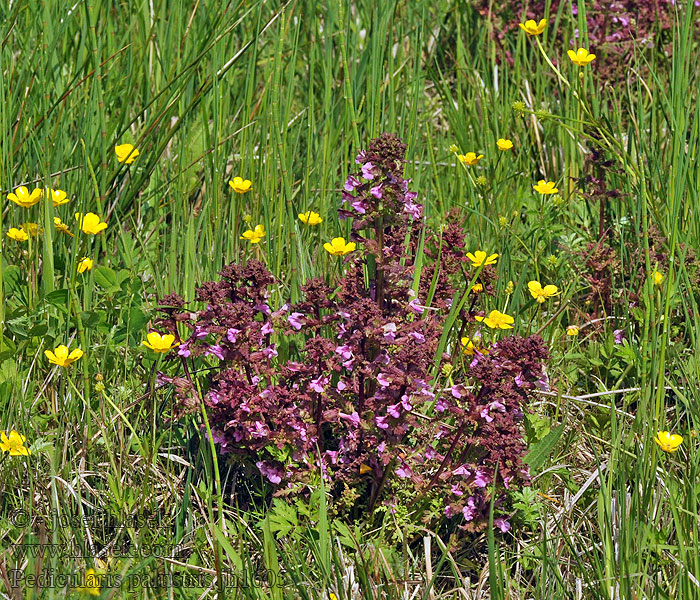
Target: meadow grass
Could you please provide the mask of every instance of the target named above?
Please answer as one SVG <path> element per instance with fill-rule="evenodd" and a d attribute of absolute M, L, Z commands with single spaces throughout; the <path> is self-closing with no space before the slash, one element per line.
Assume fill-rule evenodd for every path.
<path fill-rule="evenodd" d="M 568 2 L 546 15 L 549 27 L 535 39 L 518 31 L 496 40 L 496 22 L 480 15 L 468 2 L 179 1 L 59 3 L 16 0 L 0 8 L 0 165 L 2 252 L 0 283 L 0 430 L 25 434 L 30 457 L 0 456 L 0 584 L 5 598 L 52 598 L 97 591 L 69 590 L 71 583 L 31 579 L 43 573 L 84 575 L 89 567 L 123 577 L 121 590 L 103 580 L 99 594 L 106 597 L 257 598 L 513 598 L 700 598 L 700 534 L 698 520 L 700 365 L 698 354 L 699 219 L 697 9 L 692 2 L 676 2 L 666 41 L 650 49 L 639 43 L 623 77 L 611 83 L 595 75 L 598 62 L 617 59 L 597 47 L 598 61 L 581 70 L 570 63 L 565 52 L 576 28 L 587 48 L 585 6 L 573 17 Z M 195 288 L 231 262 L 259 258 L 279 280 L 269 304 L 299 301 L 301 285 L 313 276 L 336 281 L 343 264 L 323 250 L 323 243 L 351 231 L 337 215 L 342 185 L 359 149 L 384 131 L 396 133 L 407 145 L 406 173 L 425 208 L 426 222 L 437 230 L 453 208 L 462 215 L 470 247 L 500 253 L 492 307 L 516 315 L 517 334 L 540 333 L 552 350 L 547 369 L 552 390 L 540 393 L 526 421 L 533 485 L 513 493 L 517 514 L 508 533 L 463 534 L 459 543 L 402 513 L 377 522 L 361 516 L 349 521 L 337 514 L 322 485 L 305 499 L 257 498 L 203 432 L 210 428 L 206 412 L 173 420 L 172 396 L 156 390 L 157 372 L 173 365 L 142 346 L 159 298 L 173 291 L 194 302 Z M 65 189 L 71 202 L 54 208 L 48 200 L 23 209 L 4 199 L 19 186 Z M 76 232 L 75 212 L 98 214 L 109 226 L 100 236 L 65 236 L 54 228 L 55 215 Z M 616 254 L 606 292 L 586 277 L 602 242 Z M 526 288 L 530 279 L 557 284 L 562 294 L 546 310 L 533 302 Z M 62 343 L 86 352 L 69 370 L 49 365 L 43 352 Z M 664 454 L 652 440 L 660 429 L 684 435 L 680 451 Z M 26 221 L 37 222 L 43 233 L 20 244 L 4 234 Z M 118 163 L 113 146 L 130 142 L 141 152 L 132 164 Z M 486 155 L 476 167 L 463 166 L 449 147 Z M 558 199 L 532 191 L 541 177 L 558 183 Z M 240 235 L 260 223 L 267 233 L 259 245 L 248 244 Z M 252 191 L 238 195 L 227 184 L 236 175 L 252 180 Z M 296 216 L 312 209 L 323 216 L 321 225 L 307 228 Z M 154 585 L 154 576 L 200 578 L 175 585 Z M 667 258 L 662 283 L 654 285 L 659 253 Z M 498 152 L 497 138 L 512 138 L 514 151 Z M 96 266 L 77 275 L 77 262 L 91 256 Z M 594 194 L 596 184 L 583 175 L 604 179 L 608 193 Z M 452 347 L 458 331 L 447 328 L 442 348 Z M 102 564 L 124 546 L 130 555 Z M 564 334 L 572 323 L 581 327 L 577 337 Z"/>

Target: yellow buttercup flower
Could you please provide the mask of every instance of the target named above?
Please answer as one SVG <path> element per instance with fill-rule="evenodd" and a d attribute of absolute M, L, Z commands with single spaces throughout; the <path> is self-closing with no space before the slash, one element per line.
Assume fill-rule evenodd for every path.
<path fill-rule="evenodd" d="M 482 341 L 480 336 L 476 335 L 472 338 L 467 337 L 463 337 L 459 340 L 463 348 L 463 353 L 466 355 L 474 355 L 477 351 L 483 354 L 487 354 L 489 352 L 482 348 L 481 343 Z"/>
<path fill-rule="evenodd" d="M 373 469 L 368 465 L 364 463 L 362 463 L 359 468 L 359 471 L 360 475 L 365 475 L 363 474 L 371 473 Z M 331 597 L 335 595 L 331 593 Z"/>
<path fill-rule="evenodd" d="M 663 283 L 664 275 L 660 272 L 656 270 L 652 273 L 652 278 L 654 285 L 659 286 Z"/>
<path fill-rule="evenodd" d="M 88 271 L 92 269 L 94 263 L 92 259 L 88 257 L 83 257 L 77 264 L 77 269 L 78 273 L 82 273 L 88 270 Z"/>
<path fill-rule="evenodd" d="M 263 225 L 256 225 L 255 230 L 248 230 L 243 233 L 240 239 L 245 239 L 249 241 L 253 244 L 258 244 L 265 235 L 265 229 Z"/>
<path fill-rule="evenodd" d="M 67 203 L 71 200 L 67 196 L 66 192 L 62 190 L 57 190 L 46 188 L 45 193 L 52 201 L 54 207 L 56 207 Z"/>
<path fill-rule="evenodd" d="M 473 285 L 471 289 L 472 293 L 477 294 L 481 293 L 483 290 L 483 284 L 479 283 L 478 283 L 474 285 Z"/>
<path fill-rule="evenodd" d="M 53 352 L 49 350 L 45 350 L 44 353 L 51 364 L 55 364 L 59 366 L 65 367 L 69 366 L 84 355 L 83 351 L 79 348 L 74 349 L 73 351 L 69 351 L 68 347 L 64 345 L 59 345 Z"/>
<path fill-rule="evenodd" d="M 251 190 L 252 185 L 252 181 L 245 179 L 245 180 L 241 177 L 234 177 L 232 181 L 228 181 L 230 186 L 236 193 L 242 194 L 247 192 Z"/>
<path fill-rule="evenodd" d="M 73 588 L 78 592 L 86 593 L 87 595 L 98 597 L 101 593 L 101 576 L 92 567 L 86 570 L 83 581 L 83 585 Z"/>
<path fill-rule="evenodd" d="M 36 223 L 29 222 L 22 224 L 21 228 L 32 237 L 36 237 L 40 231 L 39 225 Z"/>
<path fill-rule="evenodd" d="M 333 239 L 330 243 L 324 243 L 324 249 L 332 255 L 337 256 L 343 256 L 352 252 L 356 249 L 356 245 L 353 241 L 346 244 L 344 237 L 338 237 Z"/>
<path fill-rule="evenodd" d="M 6 233 L 8 237 L 14 240 L 19 242 L 23 242 L 28 240 L 29 236 L 25 230 L 12 227 Z"/>
<path fill-rule="evenodd" d="M 81 213 L 75 213 L 75 218 L 79 223 L 79 227 L 84 233 L 89 234 L 96 235 L 107 228 L 107 223 L 101 221 L 100 217 L 94 213 L 90 212 L 84 215 Z"/>
<path fill-rule="evenodd" d="M 591 63 L 596 57 L 596 55 L 588 52 L 588 50 L 584 48 L 580 48 L 576 51 L 568 50 L 568 55 L 571 61 L 576 65 L 580 67 L 583 67 Z"/>
<path fill-rule="evenodd" d="M 668 431 L 659 431 L 655 437 L 654 440 L 664 452 L 672 453 L 678 450 L 683 441 L 683 436 L 676 434 L 672 434 Z"/>
<path fill-rule="evenodd" d="M 19 206 L 26 208 L 30 207 L 39 202 L 43 196 L 43 191 L 39 188 L 34 189 L 30 194 L 28 190 L 25 186 L 21 186 L 16 189 L 14 193 L 9 193 L 7 198 Z"/>
<path fill-rule="evenodd" d="M 175 342 L 175 336 L 172 334 L 165 334 L 163 335 L 157 332 L 151 332 L 147 334 L 147 340 L 141 343 L 157 353 L 165 353 L 169 351 L 179 344 Z"/>
<path fill-rule="evenodd" d="M 512 149 L 513 147 L 513 143 L 512 141 L 508 139 L 501 138 L 497 140 L 497 146 L 499 150 L 503 151 L 507 151 Z"/>
<path fill-rule="evenodd" d="M 534 185 L 533 189 L 541 194 L 546 195 L 556 194 L 559 190 L 556 186 L 555 182 L 542 180 L 539 180 L 538 184 Z"/>
<path fill-rule="evenodd" d="M 544 30 L 547 24 L 546 19 L 541 19 L 538 24 L 535 20 L 529 19 L 524 24 L 520 22 L 519 27 L 523 30 L 530 36 L 536 36 L 541 34 Z"/>
<path fill-rule="evenodd" d="M 118 162 L 123 163 L 129 164 L 133 163 L 135 159 L 139 156 L 140 152 L 131 144 L 126 143 L 124 144 L 115 146 L 115 153 L 116 153 Z"/>
<path fill-rule="evenodd" d="M 548 298 L 561 294 L 557 287 L 557 286 L 550 284 L 543 287 L 540 282 L 532 280 L 528 284 L 529 290 L 533 298 L 539 303 L 544 303 Z"/>
<path fill-rule="evenodd" d="M 473 166 L 477 164 L 485 155 L 478 155 L 473 152 L 468 152 L 465 154 L 458 154 L 457 157 L 462 163 L 469 166 Z"/>
<path fill-rule="evenodd" d="M 4 431 L 0 433 L 0 451 L 9 452 L 10 456 L 27 456 L 31 454 L 30 450 L 23 445 L 27 438 L 13 429 L 8 436 Z"/>
<path fill-rule="evenodd" d="M 478 250 L 473 253 L 467 253 L 467 258 L 472 262 L 472 266 L 477 268 L 483 266 L 496 264 L 499 254 L 492 254 L 488 256 L 485 251 Z"/>
<path fill-rule="evenodd" d="M 486 324 L 489 328 L 498 329 L 509 329 L 513 328 L 514 318 L 504 313 L 502 313 L 496 310 L 492 310 L 488 316 L 476 316 L 475 319 Z"/>
<path fill-rule="evenodd" d="M 576 336 L 578 335 L 580 330 L 578 326 L 574 325 L 568 325 L 566 329 L 566 335 L 569 336 Z"/>
<path fill-rule="evenodd" d="M 74 237 L 74 234 L 72 233 L 67 225 L 61 221 L 60 217 L 54 217 L 54 222 L 55 228 L 59 231 L 72 237 Z"/>
<path fill-rule="evenodd" d="M 299 220 L 306 224 L 310 226 L 314 226 L 320 224 L 323 220 L 320 216 L 320 214 L 312 211 L 308 211 L 310 212 L 298 214 Z"/>

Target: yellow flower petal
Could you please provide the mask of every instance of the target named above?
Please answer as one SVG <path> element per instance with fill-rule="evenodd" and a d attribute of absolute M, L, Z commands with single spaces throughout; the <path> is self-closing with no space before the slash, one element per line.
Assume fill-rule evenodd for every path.
<path fill-rule="evenodd" d="M 107 228 L 107 223 L 101 221 L 100 217 L 94 213 L 90 212 L 84 215 L 81 213 L 75 213 L 75 217 L 79 224 L 79 228 L 86 234 L 96 235 Z"/>
<path fill-rule="evenodd" d="M 512 141 L 508 139 L 501 138 L 497 140 L 497 147 L 502 151 L 507 151 L 513 148 L 513 143 Z"/>
<path fill-rule="evenodd" d="M 81 349 L 77 348 L 70 352 L 66 345 L 61 345 L 56 347 L 53 352 L 50 350 L 45 350 L 44 353 L 51 364 L 55 364 L 59 366 L 66 367 L 83 356 L 84 354 Z"/>
<path fill-rule="evenodd" d="M 14 227 L 7 230 L 6 234 L 9 238 L 19 242 L 23 242 L 28 240 L 29 236 L 27 232 L 23 229 L 19 229 Z"/>
<path fill-rule="evenodd" d="M 133 163 L 136 158 L 140 154 L 139 150 L 135 148 L 132 144 L 115 145 L 115 152 L 116 153 L 118 162 L 123 163 L 129 164 Z"/>
<path fill-rule="evenodd" d="M 245 179 L 245 180 L 241 177 L 234 177 L 232 181 L 228 181 L 230 186 L 236 193 L 242 194 L 247 192 L 251 190 L 252 185 L 252 181 Z"/>
<path fill-rule="evenodd" d="M 356 249 L 356 245 L 354 242 L 350 242 L 346 243 L 344 237 L 339 237 L 332 239 L 331 243 L 325 243 L 323 248 L 332 255 L 337 256 L 343 256 L 352 252 Z"/>
<path fill-rule="evenodd" d="M 160 353 L 166 353 L 179 344 L 175 342 L 175 335 L 171 334 L 164 334 L 162 335 L 158 332 L 153 331 L 147 334 L 147 340 L 142 342 L 142 344 L 154 351 Z"/>
<path fill-rule="evenodd" d="M 672 453 L 678 450 L 683 441 L 683 437 L 677 434 L 672 434 L 668 431 L 659 431 L 654 439 L 663 451 Z"/>

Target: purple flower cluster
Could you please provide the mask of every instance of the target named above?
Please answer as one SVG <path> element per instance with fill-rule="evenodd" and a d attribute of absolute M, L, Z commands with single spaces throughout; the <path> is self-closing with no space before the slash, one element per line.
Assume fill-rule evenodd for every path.
<path fill-rule="evenodd" d="M 161 325 L 174 332 L 179 321 L 191 330 L 177 351 L 184 365 L 211 373 L 201 385 L 214 437 L 221 450 L 253 468 L 284 493 L 322 473 L 335 493 L 348 486 L 357 491 L 357 502 L 372 511 L 378 502 L 393 503 L 399 490 L 413 489 L 418 498 L 445 498 L 447 517 L 462 515 L 462 527 L 474 530 L 485 525 L 493 488 L 497 491 L 498 528 L 508 530 L 504 492 L 510 486 L 526 484 L 529 478 L 521 459 L 526 449 L 520 428 L 529 390 L 544 379 L 542 361 L 548 356 L 541 338 L 505 338 L 467 362 L 458 343 L 452 353 L 435 357 L 462 264 L 466 261 L 464 231 L 455 221 L 436 233 L 426 233 L 421 276 L 416 277 L 417 242 L 422 232 L 422 207 L 402 175 L 405 147 L 397 137 L 384 133 L 356 157 L 360 170 L 346 179 L 341 216 L 353 217 L 352 236 L 365 248 L 348 259 L 344 276 L 332 287 L 322 279 L 312 279 L 302 286 L 302 301 L 273 310 L 268 304 L 269 288 L 277 283 L 261 262 L 226 266 L 219 281 L 206 282 L 197 289 L 197 298 L 206 308 L 194 314 L 167 307 Z M 448 377 L 442 367 L 449 363 Z"/>
<path fill-rule="evenodd" d="M 384 216 L 396 224 L 400 221 L 406 222 L 419 220 L 422 215 L 422 206 L 416 202 L 417 193 L 409 190 L 409 180 L 403 178 L 405 145 L 395 135 L 384 134 L 370 142 L 369 150 L 359 152 L 356 158 L 356 163 L 360 168 L 359 172 L 352 173 L 347 177 L 343 191 L 343 207 L 339 212 L 341 218 L 354 217 L 353 230 L 357 232 L 371 224 L 378 218 Z"/>
<path fill-rule="evenodd" d="M 461 437 L 447 431 L 440 432 L 442 438 L 452 438 L 452 446 L 459 437 L 459 453 L 452 452 L 451 472 L 443 475 L 450 483 L 445 515 L 450 516 L 462 513 L 465 523 L 462 527 L 469 530 L 480 529 L 488 516 L 491 489 L 494 484 L 498 491 L 529 482 L 529 473 L 521 459 L 527 449 L 520 430 L 529 391 L 547 384 L 542 362 L 548 358 L 548 350 L 539 335 L 526 338 L 513 336 L 501 339 L 490 347 L 488 352 L 477 352 L 465 371 L 472 389 L 459 384 L 452 387 L 451 392 L 439 408 L 455 417 L 454 422 L 462 423 Z M 502 516 L 498 526 L 505 531 L 509 525 Z M 497 507 L 502 499 L 500 495 L 496 497 Z"/>

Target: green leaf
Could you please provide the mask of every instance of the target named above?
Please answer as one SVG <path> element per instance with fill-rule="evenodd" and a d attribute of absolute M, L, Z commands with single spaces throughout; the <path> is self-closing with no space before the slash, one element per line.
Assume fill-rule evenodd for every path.
<path fill-rule="evenodd" d="M 267 517 L 262 521 L 263 537 L 263 552 L 264 564 L 267 571 L 272 600 L 283 600 L 279 562 L 275 539 L 271 532 L 269 518 Z"/>
<path fill-rule="evenodd" d="M 524 423 L 528 442 L 529 445 L 540 441 L 550 433 L 551 429 L 549 419 L 533 413 L 525 415 Z"/>
<path fill-rule="evenodd" d="M 31 328 L 28 332 L 28 337 L 41 337 L 45 336 L 48 330 L 48 326 L 44 323 L 40 323 L 31 327 Z"/>
<path fill-rule="evenodd" d="M 5 289 L 5 293 L 8 295 L 12 295 L 14 293 L 21 292 L 22 286 L 22 278 L 20 268 L 15 265 L 10 265 L 3 268 L 3 281 Z"/>
<path fill-rule="evenodd" d="M 82 323 L 85 328 L 92 329 L 96 327 L 100 324 L 104 322 L 105 316 L 103 311 L 85 311 L 81 313 L 81 319 Z"/>
<path fill-rule="evenodd" d="M 45 302 L 51 305 L 55 306 L 59 306 L 68 307 L 69 303 L 69 289 L 60 289 L 52 292 L 48 294 L 44 297 Z"/>
<path fill-rule="evenodd" d="M 128 330 L 130 337 L 130 342 L 132 345 L 136 344 L 140 344 L 140 339 L 143 333 L 143 331 L 149 319 L 149 315 L 138 307 L 131 307 L 129 311 Z"/>
<path fill-rule="evenodd" d="M 297 528 L 298 524 L 298 517 L 294 507 L 276 498 L 273 502 L 272 510 L 268 514 L 268 523 L 271 532 L 277 534 L 278 537 L 286 536 Z"/>
<path fill-rule="evenodd" d="M 243 568 L 243 564 L 240 555 L 233 547 L 228 539 L 221 530 L 219 524 L 214 524 L 212 529 L 218 541 L 225 553 L 227 558 L 232 561 L 238 573 L 241 572 Z"/>
<path fill-rule="evenodd" d="M 118 280 L 115 271 L 109 267 L 100 265 L 95 268 L 95 275 L 94 273 L 95 282 L 101 287 L 105 289 L 110 289 L 118 286 Z"/>
<path fill-rule="evenodd" d="M 524 458 L 524 462 L 528 464 L 535 471 L 541 469 L 547 459 L 554 449 L 564 430 L 564 424 L 555 428 L 540 441 L 532 445 L 530 450 Z"/>

